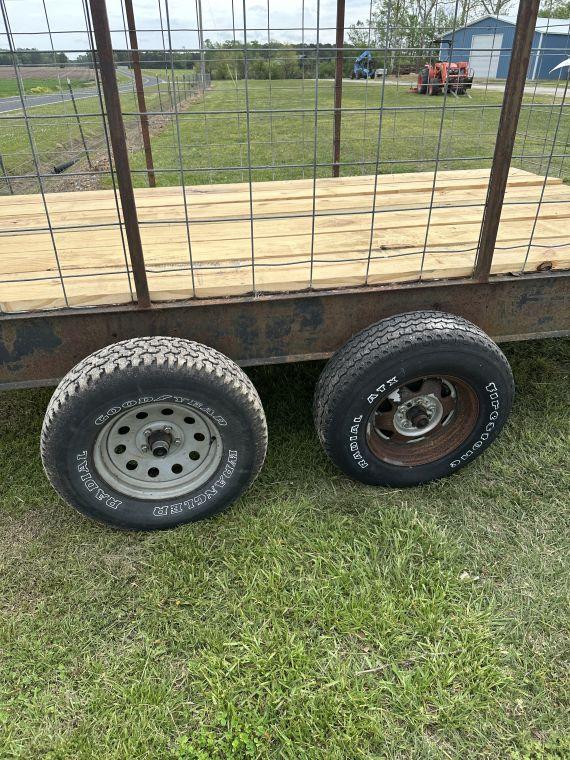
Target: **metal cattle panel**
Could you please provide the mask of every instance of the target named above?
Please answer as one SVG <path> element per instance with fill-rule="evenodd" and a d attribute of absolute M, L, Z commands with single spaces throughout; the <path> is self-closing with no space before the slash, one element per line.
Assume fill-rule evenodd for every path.
<path fill-rule="evenodd" d="M 119 340 L 148 335 L 162 335 L 189 338 L 218 349 L 244 366 L 326 358 L 345 343 L 352 335 L 381 319 L 402 312 L 431 308 L 467 317 L 500 342 L 570 334 L 570 275 L 544 273 L 519 277 L 497 277 L 486 283 L 450 282 L 382 288 L 374 287 L 338 291 L 224 300 L 178 302 L 159 305 L 149 310 L 140 310 L 133 306 L 99 309 L 65 310 L 0 318 L 0 388 L 30 387 L 53 384 L 75 364 L 93 351 Z"/>

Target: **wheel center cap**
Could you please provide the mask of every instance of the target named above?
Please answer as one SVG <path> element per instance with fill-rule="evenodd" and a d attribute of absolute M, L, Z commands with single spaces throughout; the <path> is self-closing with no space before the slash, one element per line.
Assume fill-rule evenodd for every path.
<path fill-rule="evenodd" d="M 164 430 L 158 430 L 151 433 L 148 438 L 148 445 L 153 455 L 160 458 L 165 457 L 169 452 L 172 441 L 171 433 Z"/>

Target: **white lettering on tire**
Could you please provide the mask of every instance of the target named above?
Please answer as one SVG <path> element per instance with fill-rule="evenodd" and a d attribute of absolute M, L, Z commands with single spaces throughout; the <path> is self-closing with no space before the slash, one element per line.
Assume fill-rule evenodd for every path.
<path fill-rule="evenodd" d="M 206 503 L 216 495 L 227 483 L 234 473 L 238 458 L 238 452 L 234 450 L 229 450 L 227 460 L 221 475 L 214 482 L 211 486 L 195 496 L 182 502 L 168 505 L 156 506 L 153 510 L 153 516 L 157 517 L 161 517 L 178 514 L 184 511 L 190 511 Z"/>
<path fill-rule="evenodd" d="M 122 502 L 121 500 L 112 497 L 101 488 L 98 483 L 93 477 L 89 469 L 87 462 L 87 451 L 84 451 L 77 455 L 77 470 L 80 474 L 80 478 L 85 488 L 99 501 L 104 501 L 106 506 L 112 509 L 117 509 Z"/>
<path fill-rule="evenodd" d="M 359 467 L 363 469 L 367 468 L 369 464 L 363 456 L 359 447 L 358 437 L 360 426 L 364 418 L 363 414 L 353 418 L 350 424 L 350 432 L 348 440 L 348 445 L 351 457 L 357 462 Z M 374 389 L 367 397 L 368 404 L 372 404 L 380 395 L 384 395 L 391 387 L 399 385 L 397 376 L 392 376 Z"/>
<path fill-rule="evenodd" d="M 455 459 L 450 463 L 450 467 L 453 469 L 459 466 L 461 463 L 466 461 L 473 456 L 476 451 L 487 441 L 491 433 L 495 427 L 495 423 L 499 416 L 500 402 L 498 389 L 494 382 L 489 382 L 485 388 L 488 394 L 492 410 L 489 416 L 489 420 L 485 426 L 485 430 L 477 441 L 466 451 L 459 457 Z"/>
<path fill-rule="evenodd" d="M 172 401 L 176 403 L 183 404 L 199 410 L 210 417 L 221 426 L 226 426 L 227 422 L 223 416 L 217 414 L 215 410 L 198 400 L 166 394 L 154 397 L 150 396 L 141 397 L 137 399 L 130 399 L 123 402 L 120 407 L 115 406 L 110 408 L 107 412 L 97 417 L 94 422 L 96 426 L 100 426 L 119 413 L 135 406 L 147 404 L 153 402 Z"/>

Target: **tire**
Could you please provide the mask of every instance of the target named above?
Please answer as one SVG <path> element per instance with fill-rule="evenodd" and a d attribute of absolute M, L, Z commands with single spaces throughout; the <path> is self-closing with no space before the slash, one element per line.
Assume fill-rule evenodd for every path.
<path fill-rule="evenodd" d="M 263 407 L 252 383 L 236 364 L 214 349 L 180 338 L 152 337 L 122 341 L 99 350 L 76 365 L 59 384 L 47 408 L 41 435 L 41 456 L 47 476 L 62 499 L 89 517 L 118 527 L 139 530 L 166 529 L 218 513 L 236 500 L 255 479 L 264 461 L 267 444 L 267 431 Z"/>
<path fill-rule="evenodd" d="M 418 77 L 418 93 L 424 95 L 427 93 L 427 84 L 429 80 L 429 72 L 427 68 L 424 68 L 420 73 Z"/>
<path fill-rule="evenodd" d="M 497 436 L 508 418 L 514 396 L 514 382 L 508 362 L 496 344 L 476 326 L 464 319 L 435 311 L 423 311 L 402 314 L 382 321 L 357 334 L 332 357 L 319 378 L 314 399 L 314 417 L 317 434 L 329 458 L 350 477 L 366 484 L 392 486 L 413 486 L 452 474 L 481 454 Z"/>

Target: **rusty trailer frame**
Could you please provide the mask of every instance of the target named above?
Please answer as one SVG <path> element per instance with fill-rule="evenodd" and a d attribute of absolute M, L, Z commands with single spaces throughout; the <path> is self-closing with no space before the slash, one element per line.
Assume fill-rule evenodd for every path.
<path fill-rule="evenodd" d="M 521 0 L 509 72 L 506 84 L 475 266 L 472 277 L 454 280 L 373 286 L 220 299 L 198 299 L 156 304 L 150 300 L 114 62 L 105 0 L 90 0 L 98 63 L 137 300 L 133 305 L 60 309 L 49 312 L 0 315 L 0 388 L 23 388 L 54 384 L 83 357 L 110 343 L 137 336 L 163 335 L 190 338 L 216 348 L 243 366 L 327 358 L 356 332 L 381 319 L 401 312 L 435 308 L 471 320 L 497 341 L 521 340 L 570 334 L 569 273 L 544 272 L 489 277 L 520 111 L 540 0 Z M 333 154 L 333 176 L 338 176 L 340 154 L 343 32 L 337 28 Z M 147 129 L 145 144 L 146 163 L 150 178 L 154 179 Z M 337 23 L 344 26 L 344 0 L 338 0 Z M 132 26 L 132 2 L 126 0 L 127 15 Z M 134 28 L 130 37 L 134 51 L 137 46 Z"/>

